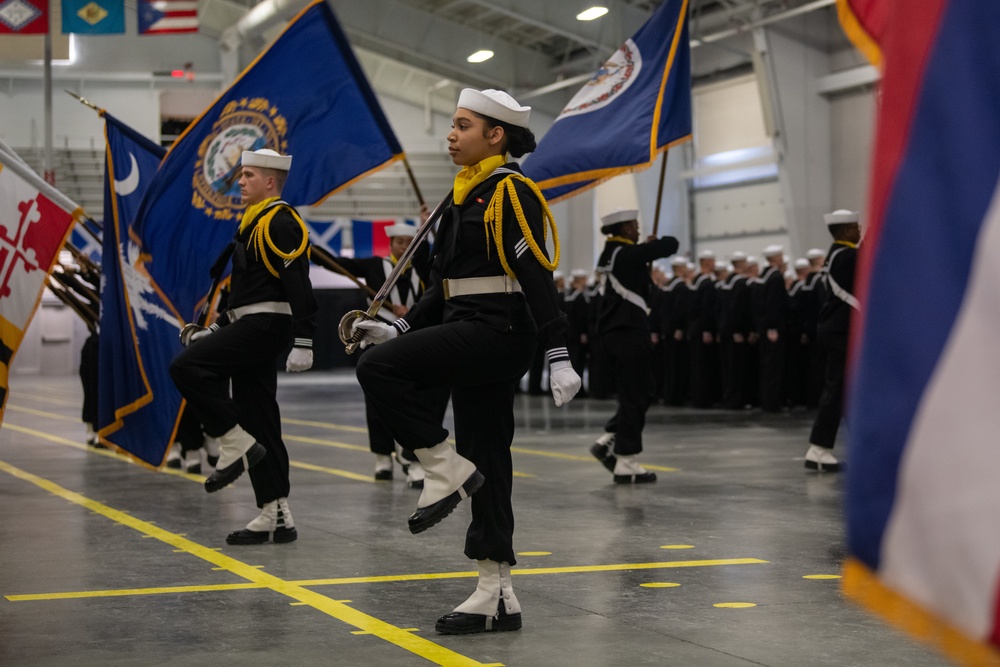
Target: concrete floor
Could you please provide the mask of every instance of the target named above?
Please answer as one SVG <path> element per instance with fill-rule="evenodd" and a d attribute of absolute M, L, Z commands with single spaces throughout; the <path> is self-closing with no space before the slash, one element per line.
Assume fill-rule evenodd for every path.
<path fill-rule="evenodd" d="M 247 477 L 216 495 L 205 494 L 199 476 L 152 471 L 83 445 L 79 384 L 72 378 L 15 377 L 0 438 L 0 499 L 7 510 L 0 527 L 0 665 L 192 665 L 574 665 L 814 666 L 942 666 L 945 661 L 889 629 L 842 598 L 837 577 L 842 557 L 841 476 L 807 473 L 801 465 L 811 416 L 803 413 L 769 416 L 655 407 L 650 410 L 644 461 L 657 466 L 658 484 L 632 488 L 613 485 L 610 474 L 586 452 L 614 404 L 583 399 L 557 410 L 549 398 L 518 396 L 514 462 L 517 564 L 513 583 L 524 610 L 521 632 L 454 637 L 435 634 L 434 621 L 466 598 L 475 587 L 474 567 L 462 554 L 468 503 L 437 527 L 413 537 L 405 525 L 419 492 L 407 489 L 398 468 L 395 482 L 372 482 L 361 392 L 350 372 L 281 376 L 279 396 L 293 468 L 291 504 L 300 540 L 285 545 L 227 546 L 223 538 L 257 514 Z"/>

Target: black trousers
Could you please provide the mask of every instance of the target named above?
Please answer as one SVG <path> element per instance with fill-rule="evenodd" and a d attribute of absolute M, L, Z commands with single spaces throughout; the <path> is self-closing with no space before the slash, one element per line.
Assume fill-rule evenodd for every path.
<path fill-rule="evenodd" d="M 714 343 L 705 343 L 700 332 L 694 332 L 689 335 L 690 373 L 690 389 L 692 405 L 696 408 L 711 408 L 713 404 L 716 365 L 714 357 L 717 351 Z"/>
<path fill-rule="evenodd" d="M 640 453 L 643 449 L 642 438 L 646 414 L 655 389 L 652 367 L 652 345 L 648 331 L 620 329 L 602 334 L 602 339 L 609 361 L 609 366 L 614 369 L 617 392 L 618 409 L 605 426 L 605 431 L 616 434 L 614 449 L 616 454 L 628 456 Z"/>
<path fill-rule="evenodd" d="M 366 394 L 365 398 L 366 412 L 366 420 L 369 438 L 370 451 L 375 454 L 389 456 L 395 451 L 395 442 L 391 432 L 378 415 L 377 410 L 373 406 L 370 398 Z M 417 460 L 412 450 L 403 448 L 401 453 L 402 459 L 412 462 Z M 444 388 L 444 402 L 448 401 L 448 390 Z M 361 353 L 363 354 L 375 348 L 369 347 Z M 397 400 L 406 400 L 406 396 L 402 396 Z"/>
<path fill-rule="evenodd" d="M 280 414 L 276 398 L 277 378 L 276 361 L 291 342 L 291 317 L 287 315 L 259 314 L 245 317 L 194 343 L 175 357 L 170 368 L 171 375 L 181 394 L 202 424 L 207 435 L 217 438 L 239 424 L 267 450 L 267 456 L 249 471 L 258 507 L 279 498 L 287 497 L 290 489 L 288 453 L 281 437 Z"/>
<path fill-rule="evenodd" d="M 820 334 L 818 341 L 825 355 L 824 386 L 820 397 L 818 411 L 813 424 L 809 443 L 833 449 L 842 416 L 844 381 L 848 343 L 846 335 L 830 335 Z"/>
<path fill-rule="evenodd" d="M 457 452 L 473 462 L 485 478 L 485 483 L 472 497 L 472 521 L 466 535 L 465 554 L 472 559 L 516 563 L 513 547 L 514 520 L 511 499 L 513 473 L 510 450 L 514 433 L 513 403 L 515 386 L 531 364 L 536 347 L 535 333 L 515 334 L 497 331 L 480 323 L 463 321 L 448 323 L 409 332 L 374 348 L 360 358 L 357 368 L 358 379 L 372 405 L 397 442 L 405 448 L 418 449 L 432 447 L 444 441 L 449 433 L 441 426 L 447 401 L 441 401 L 441 387 L 451 388 Z"/>
<path fill-rule="evenodd" d="M 89 424 L 96 430 L 98 418 L 98 396 L 99 392 L 98 377 L 98 362 L 99 339 L 98 334 L 92 333 L 85 341 L 81 351 L 79 373 L 83 390 L 82 421 Z"/>
<path fill-rule="evenodd" d="M 739 343 L 734 341 L 732 331 L 720 335 L 719 345 L 720 361 L 720 378 L 722 390 L 722 404 L 724 408 L 732 410 L 741 409 L 745 404 L 745 359 L 747 346 L 745 342 Z"/>
<path fill-rule="evenodd" d="M 760 386 L 760 394 L 759 399 L 762 410 L 766 412 L 777 412 L 781 410 L 784 397 L 783 387 L 785 360 L 785 333 L 781 331 L 777 342 L 769 341 L 765 331 L 760 334 L 758 345 L 760 349 L 760 366 L 759 370 Z"/>

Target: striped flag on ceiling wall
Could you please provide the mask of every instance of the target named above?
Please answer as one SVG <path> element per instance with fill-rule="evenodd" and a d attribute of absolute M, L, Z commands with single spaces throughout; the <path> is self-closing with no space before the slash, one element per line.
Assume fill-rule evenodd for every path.
<path fill-rule="evenodd" d="M 138 12 L 138 32 L 143 35 L 162 34 L 193 33 L 198 31 L 198 23 L 197 4 L 196 0 L 139 0 L 137 8 Z"/>

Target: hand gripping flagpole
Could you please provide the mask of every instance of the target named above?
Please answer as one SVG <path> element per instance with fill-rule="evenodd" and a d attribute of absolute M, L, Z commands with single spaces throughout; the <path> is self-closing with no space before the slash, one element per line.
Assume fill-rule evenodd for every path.
<path fill-rule="evenodd" d="M 372 302 L 367 311 L 351 310 L 342 317 L 338 327 L 338 333 L 341 340 L 345 345 L 346 354 L 353 354 L 360 344 L 362 336 L 352 330 L 355 321 L 361 319 L 374 320 L 386 298 L 406 269 L 421 243 L 426 239 L 441 216 L 447 204 L 452 198 L 451 192 L 439 203 L 417 230 L 411 243 L 401 256 L 385 281 L 374 297 Z"/>

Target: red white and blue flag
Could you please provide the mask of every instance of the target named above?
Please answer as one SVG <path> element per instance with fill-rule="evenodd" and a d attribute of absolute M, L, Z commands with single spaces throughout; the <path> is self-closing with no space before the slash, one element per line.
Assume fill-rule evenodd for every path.
<path fill-rule="evenodd" d="M 198 31 L 197 0 L 139 0 L 137 7 L 138 13 L 138 31 L 140 35 L 161 34 L 193 33 Z"/>
<path fill-rule="evenodd" d="M 1000 112 L 1000 3 L 977 0 L 839 0 L 844 28 L 863 50 L 876 45 L 883 72 L 867 226 L 857 281 L 862 308 L 853 328 L 849 413 L 851 454 L 846 498 L 850 559 L 845 565 L 844 592 L 965 664 L 1000 664 L 1000 447 L 996 446 L 1000 425 L 1000 345 Z M 924 279 L 915 284 L 912 269 L 920 266 Z"/>

